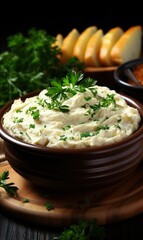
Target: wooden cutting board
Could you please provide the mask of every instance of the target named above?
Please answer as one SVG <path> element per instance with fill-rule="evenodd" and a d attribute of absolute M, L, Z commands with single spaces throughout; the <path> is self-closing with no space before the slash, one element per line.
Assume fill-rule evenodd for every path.
<path fill-rule="evenodd" d="M 17 197 L 10 197 L 3 188 L 0 188 L 0 207 L 5 211 L 7 211 L 15 217 L 19 219 L 42 225 L 57 227 L 65 227 L 77 222 L 80 219 L 97 219 L 99 224 L 107 224 L 112 223 L 118 221 L 127 219 L 143 212 L 143 163 L 142 161 L 136 170 L 129 179 L 126 179 L 125 183 L 120 184 L 117 188 L 113 187 L 106 189 L 101 189 L 98 191 L 79 193 L 70 193 L 70 188 L 68 193 L 56 192 L 52 192 L 47 190 L 43 190 L 35 187 L 28 181 L 15 172 L 4 158 L 0 158 L 0 168 L 0 174 L 4 171 L 9 171 L 9 180 L 6 182 L 12 182 L 19 188 Z M 52 205 L 53 209 L 49 210 L 44 206 L 48 203 Z M 24 202 L 26 198 L 29 202 Z"/>

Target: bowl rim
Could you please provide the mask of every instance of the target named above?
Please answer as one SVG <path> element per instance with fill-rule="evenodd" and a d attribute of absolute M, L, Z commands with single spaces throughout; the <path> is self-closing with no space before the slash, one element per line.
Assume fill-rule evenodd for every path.
<path fill-rule="evenodd" d="M 124 63 L 120 65 L 115 69 L 113 74 L 114 76 L 114 78 L 117 84 L 122 85 L 131 89 L 133 90 L 137 89 L 135 90 L 143 90 L 143 86 L 138 86 L 132 85 L 124 81 L 120 78 L 120 71 L 121 73 L 124 69 L 129 68 L 135 67 L 137 65 L 143 63 L 143 57 L 139 57 L 141 58 L 137 58 Z"/>
<path fill-rule="evenodd" d="M 128 95 L 124 94 L 120 94 L 125 100 L 128 104 L 138 109 L 139 112 L 141 117 L 141 123 L 139 128 L 132 134 L 123 139 L 119 142 L 111 143 L 113 144 L 108 144 L 101 146 L 97 146 L 78 148 L 66 148 L 50 147 L 27 143 L 14 137 L 7 132 L 4 128 L 2 123 L 3 119 L 3 115 L 4 115 L 6 111 L 8 111 L 15 99 L 11 100 L 0 109 L 0 136 L 3 140 L 4 141 L 9 143 L 10 144 L 15 144 L 19 146 L 24 149 L 28 148 L 26 149 L 42 152 L 49 152 L 54 153 L 55 151 L 58 153 L 69 153 L 69 152 L 74 154 L 79 153 L 87 153 L 91 152 L 92 153 L 96 151 L 101 152 L 107 152 L 111 150 L 109 149 L 120 149 L 122 145 L 123 146 L 126 146 L 130 144 L 130 140 L 135 141 L 136 141 L 136 137 L 143 139 L 143 134 L 141 134 L 141 132 L 143 133 L 143 106 L 141 102 L 134 98 Z M 33 92 L 25 95 L 20 98 L 23 99 L 23 100 L 28 97 L 33 96 L 38 92 Z"/>
<path fill-rule="evenodd" d="M 112 72 L 118 67 L 116 66 L 111 66 L 103 67 L 105 66 L 101 67 L 89 67 L 91 66 L 87 67 L 89 66 L 85 67 L 84 72 L 90 73 L 91 72 L 96 72 L 94 73 L 99 72 L 99 73 L 102 72 L 100 73 L 105 72 Z"/>

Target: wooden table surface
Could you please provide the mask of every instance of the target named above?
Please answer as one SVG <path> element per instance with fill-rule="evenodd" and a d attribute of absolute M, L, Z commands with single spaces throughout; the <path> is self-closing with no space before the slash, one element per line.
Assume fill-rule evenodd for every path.
<path fill-rule="evenodd" d="M 25 222 L 15 220 L 14 216 L 10 216 L 0 210 L 0 240 L 56 240 L 55 236 L 58 236 L 63 230 L 64 229 L 60 229 L 40 227 L 36 225 L 30 225 Z M 106 240 L 136 240 L 143 239 L 143 214 L 141 214 L 127 220 L 108 225 L 105 226 L 106 238 Z"/>

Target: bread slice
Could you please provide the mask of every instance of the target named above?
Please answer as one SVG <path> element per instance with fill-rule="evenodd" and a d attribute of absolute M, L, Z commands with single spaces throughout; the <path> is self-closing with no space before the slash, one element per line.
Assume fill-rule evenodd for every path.
<path fill-rule="evenodd" d="M 60 33 L 58 33 L 55 38 L 55 41 L 52 45 L 52 47 L 58 47 L 61 51 L 61 47 L 63 42 L 63 35 Z M 60 61 L 61 55 L 62 54 L 58 54 L 57 56 Z"/>
<path fill-rule="evenodd" d="M 71 30 L 68 34 L 63 40 L 63 41 L 61 49 L 62 50 L 61 61 L 62 63 L 66 63 L 73 55 L 73 52 L 75 44 L 76 43 L 78 38 L 80 34 L 76 28 L 75 28 Z"/>
<path fill-rule="evenodd" d="M 93 34 L 97 31 L 97 27 L 95 26 L 90 26 L 86 28 L 80 35 L 75 45 L 73 55 L 79 59 L 79 60 L 83 62 L 84 60 L 84 55 L 87 44 L 88 41 Z"/>
<path fill-rule="evenodd" d="M 59 46 L 57 47 L 61 48 L 63 41 L 63 35 L 60 33 L 58 33 L 55 38 L 55 41 L 52 45 L 52 47 Z"/>
<path fill-rule="evenodd" d="M 110 54 L 111 58 L 114 63 L 118 65 L 123 63 L 140 57 L 141 53 L 142 43 L 142 27 L 139 25 L 135 25 L 137 26 L 133 26 L 126 30 L 125 32 L 122 36 L 116 43 L 113 47 Z"/>
<path fill-rule="evenodd" d="M 59 32 L 56 36 L 56 40 L 55 44 L 60 48 L 62 47 L 63 40 L 64 38 L 62 34 L 60 33 Z"/>
<path fill-rule="evenodd" d="M 113 64 L 110 54 L 111 50 L 114 45 L 120 38 L 123 34 L 124 32 L 122 28 L 120 27 L 115 27 L 111 29 L 103 36 L 102 41 L 101 47 L 100 49 L 99 58 L 101 62 L 102 65 L 105 66 L 112 66 Z"/>
<path fill-rule="evenodd" d="M 90 38 L 87 44 L 84 56 L 84 62 L 86 66 L 94 67 L 98 67 L 102 65 L 101 64 L 99 60 L 99 53 L 101 45 L 102 38 L 104 34 L 103 35 L 103 31 L 102 29 L 98 29 Z"/>

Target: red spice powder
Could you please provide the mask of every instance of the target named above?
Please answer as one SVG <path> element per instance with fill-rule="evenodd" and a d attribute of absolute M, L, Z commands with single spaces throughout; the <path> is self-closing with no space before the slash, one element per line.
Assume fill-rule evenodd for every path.
<path fill-rule="evenodd" d="M 137 80 L 143 85 L 143 64 L 140 64 L 138 65 L 133 68 L 132 67 L 132 71 Z"/>

